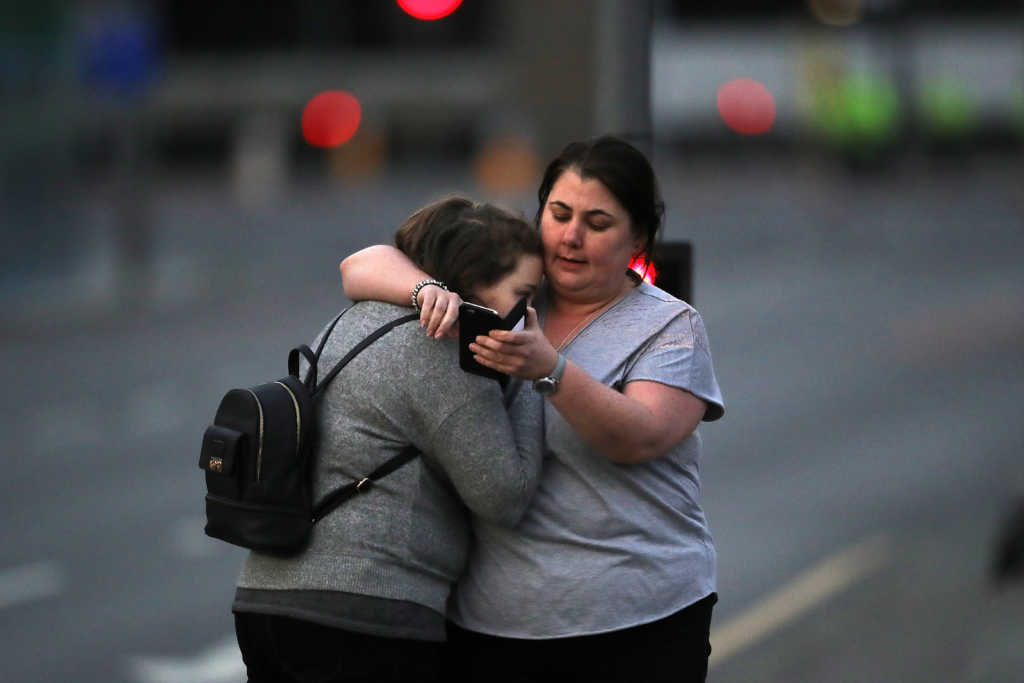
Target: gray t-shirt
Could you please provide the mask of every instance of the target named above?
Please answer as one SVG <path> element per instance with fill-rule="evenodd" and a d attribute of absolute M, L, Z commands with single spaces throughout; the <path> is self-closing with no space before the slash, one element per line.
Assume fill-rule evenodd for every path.
<path fill-rule="evenodd" d="M 371 490 L 344 503 L 315 526 L 308 548 L 297 557 L 283 558 L 252 552 L 247 556 L 238 583 L 235 610 L 284 615 L 393 637 L 439 638 L 449 588 L 465 567 L 469 535 L 468 507 L 475 515 L 497 525 L 513 525 L 520 519 L 536 486 L 542 454 L 541 400 L 531 389 L 513 381 L 504 396 L 497 382 L 461 371 L 456 340 L 432 341 L 415 322 L 396 328 L 355 357 L 326 390 L 318 410 L 319 444 L 314 479 L 315 499 L 365 475 L 412 442 L 423 454 L 376 483 Z M 342 319 L 327 342 L 321 360 L 321 374 L 377 327 L 410 311 L 390 304 L 369 301 L 356 304 Z"/>
<path fill-rule="evenodd" d="M 538 490 L 522 522 L 511 530 L 480 519 L 473 520 L 476 539 L 468 567 L 449 604 L 449 617 L 469 630 L 507 637 L 540 639 L 601 633 L 647 623 L 676 612 L 715 591 L 715 550 L 700 500 L 699 464 L 702 440 L 695 432 L 662 457 L 639 465 L 614 464 L 585 444 L 550 403 L 545 406 L 546 454 Z M 706 332 L 697 310 L 649 284 L 642 284 L 592 322 L 563 351 L 567 358 L 605 385 L 621 388 L 633 380 L 651 380 L 688 391 L 707 402 L 706 422 L 720 418 L 725 410 L 714 373 Z"/>

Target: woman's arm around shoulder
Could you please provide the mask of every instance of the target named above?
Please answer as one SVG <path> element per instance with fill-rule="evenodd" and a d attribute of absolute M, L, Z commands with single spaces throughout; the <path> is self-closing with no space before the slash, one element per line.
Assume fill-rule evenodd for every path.
<path fill-rule="evenodd" d="M 373 245 L 352 254 L 344 259 L 339 266 L 344 294 L 353 301 L 378 300 L 404 306 L 412 306 L 411 294 L 418 284 L 431 279 L 431 275 L 424 272 L 413 263 L 402 251 L 391 245 Z M 429 336 L 437 338 L 453 335 L 458 318 L 458 310 L 462 300 L 458 293 L 450 292 L 436 286 L 426 286 L 420 289 L 417 298 L 421 316 L 420 321 Z"/>

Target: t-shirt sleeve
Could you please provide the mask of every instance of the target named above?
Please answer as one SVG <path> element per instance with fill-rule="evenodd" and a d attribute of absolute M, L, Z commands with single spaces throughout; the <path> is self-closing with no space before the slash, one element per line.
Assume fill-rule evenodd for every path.
<path fill-rule="evenodd" d="M 627 371 L 623 383 L 641 380 L 653 381 L 685 390 L 703 400 L 708 405 L 703 421 L 715 421 L 724 415 L 724 403 L 714 370 L 706 331 L 699 313 L 691 309 L 679 314 L 651 338 L 638 353 L 637 359 Z"/>

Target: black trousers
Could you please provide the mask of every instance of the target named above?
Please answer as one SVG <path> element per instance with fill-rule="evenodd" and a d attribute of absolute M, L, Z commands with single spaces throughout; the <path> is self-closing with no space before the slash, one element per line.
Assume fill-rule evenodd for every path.
<path fill-rule="evenodd" d="M 438 682 L 444 643 L 382 637 L 327 627 L 311 622 L 279 616 L 250 613 L 235 613 L 236 633 L 250 683 L 267 683 L 422 682 Z"/>
<path fill-rule="evenodd" d="M 655 622 L 604 634 L 543 640 L 531 640 L 497 637 L 468 631 L 448 622 L 449 641 L 445 663 L 446 681 L 521 683 L 541 681 L 642 682 L 704 683 L 711 649 L 709 638 L 712 610 L 718 595 L 714 593 L 681 611 Z"/>

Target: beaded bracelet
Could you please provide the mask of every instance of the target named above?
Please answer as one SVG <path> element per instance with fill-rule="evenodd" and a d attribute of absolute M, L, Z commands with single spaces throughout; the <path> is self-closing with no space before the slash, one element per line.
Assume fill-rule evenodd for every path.
<path fill-rule="evenodd" d="M 416 311 L 420 311 L 420 307 L 417 299 L 418 295 L 423 288 L 430 285 L 438 286 L 444 290 L 449 291 L 445 283 L 432 279 L 427 279 L 416 284 L 412 291 L 411 297 L 413 306 Z"/>

